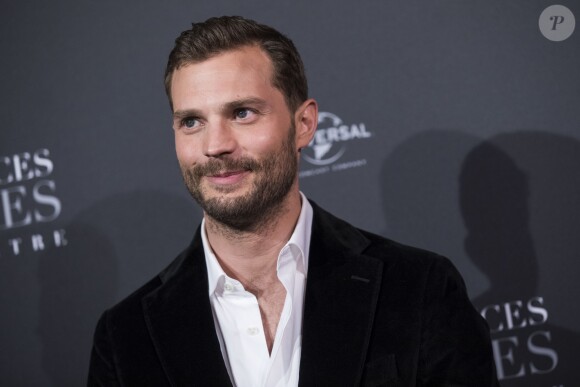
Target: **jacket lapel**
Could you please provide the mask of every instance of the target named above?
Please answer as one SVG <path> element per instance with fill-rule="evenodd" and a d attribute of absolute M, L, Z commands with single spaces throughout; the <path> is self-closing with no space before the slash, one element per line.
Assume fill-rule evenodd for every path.
<path fill-rule="evenodd" d="M 314 214 L 304 308 L 302 348 L 299 383 L 300 387 L 328 385 L 352 386 L 360 383 L 365 361 L 381 281 L 382 261 L 361 254 L 368 244 L 368 240 L 355 228 L 327 213 L 312 202 Z M 191 246 L 171 265 L 160 275 L 163 285 L 142 299 L 143 309 L 152 340 L 171 385 L 231 386 L 231 382 L 221 354 L 208 295 L 207 273 L 199 229 Z"/>
<path fill-rule="evenodd" d="M 163 285 L 142 299 L 143 309 L 152 340 L 171 385 L 176 386 L 190 385 L 209 386 L 232 386 L 224 363 L 215 329 L 208 291 L 207 275 L 203 249 L 199 229 L 191 246 L 171 265 L 160 275 Z"/>
<path fill-rule="evenodd" d="M 302 387 L 328 385 L 355 386 L 360 384 L 366 356 L 381 281 L 382 261 L 361 254 L 369 242 L 358 230 L 322 210 L 313 203 L 314 215 L 306 290 L 299 385 Z"/>

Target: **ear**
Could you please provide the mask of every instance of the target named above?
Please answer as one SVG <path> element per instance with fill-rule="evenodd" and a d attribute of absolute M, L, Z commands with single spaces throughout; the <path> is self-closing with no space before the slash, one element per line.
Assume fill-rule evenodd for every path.
<path fill-rule="evenodd" d="M 296 149 L 298 150 L 307 146 L 311 141 L 317 128 L 318 120 L 318 107 L 317 102 L 313 99 L 309 99 L 304 102 L 301 105 L 296 111 L 294 117 L 295 127 Z"/>

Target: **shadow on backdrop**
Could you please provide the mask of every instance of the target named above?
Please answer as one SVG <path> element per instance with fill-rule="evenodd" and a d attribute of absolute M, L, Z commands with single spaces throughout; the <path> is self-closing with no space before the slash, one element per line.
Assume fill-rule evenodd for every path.
<path fill-rule="evenodd" d="M 501 300 L 508 300 L 515 297 L 530 297 L 535 295 L 538 283 L 538 265 L 531 234 L 529 208 L 530 190 L 527 176 L 516 164 L 511 157 L 490 142 L 483 142 L 477 146 L 467 155 L 459 177 L 460 185 L 460 205 L 467 232 L 464 243 L 466 252 L 472 260 L 491 280 L 491 287 L 484 293 L 475 299 L 476 303 L 484 305 Z"/>
<path fill-rule="evenodd" d="M 40 258 L 39 278 L 41 294 L 40 299 L 39 331 L 43 349 L 43 366 L 54 387 L 78 386 L 85 385 L 94 328 L 101 313 L 161 270 L 189 243 L 201 215 L 187 199 L 165 193 L 137 191 L 113 196 L 96 204 L 84 211 L 66 226 L 67 246 L 47 253 Z"/>
<path fill-rule="evenodd" d="M 532 386 L 575 385 L 580 375 L 577 365 L 580 337 L 578 333 L 558 326 L 558 322 L 578 322 L 577 301 L 580 291 L 578 280 L 580 264 L 577 259 L 580 243 L 577 237 L 580 233 L 580 176 L 577 171 L 580 160 L 580 142 L 572 138 L 542 132 L 523 131 L 497 136 L 478 145 L 466 157 L 460 176 L 460 200 L 462 213 L 468 233 L 465 239 L 465 249 L 473 261 L 490 279 L 491 285 L 487 291 L 474 299 L 474 304 L 486 316 L 491 329 L 498 373 L 503 386 Z"/>
<path fill-rule="evenodd" d="M 452 130 L 430 130 L 413 136 L 402 143 L 387 157 L 382 166 L 380 183 L 383 212 L 387 229 L 383 234 L 392 239 L 439 253 L 450 258 L 465 278 L 470 296 L 481 294 L 489 285 L 486 278 L 469 259 L 464 250 L 463 239 L 465 231 L 459 205 L 459 183 L 458 178 L 465 156 L 482 140 L 472 135 Z"/>
<path fill-rule="evenodd" d="M 497 136 L 487 142 L 468 134 L 450 130 L 432 130 L 411 137 L 395 149 L 384 162 L 381 177 L 383 207 L 388 237 L 441 253 L 452 260 L 465 278 L 470 295 L 477 309 L 486 315 L 492 334 L 495 360 L 502 386 L 568 386 L 577 384 L 580 372 L 575 369 L 580 341 L 579 334 L 563 327 L 575 327 L 580 317 L 576 307 L 580 292 L 578 284 L 580 236 L 580 175 L 576 170 L 580 162 L 580 143 L 575 139 L 541 132 L 523 131 Z"/>

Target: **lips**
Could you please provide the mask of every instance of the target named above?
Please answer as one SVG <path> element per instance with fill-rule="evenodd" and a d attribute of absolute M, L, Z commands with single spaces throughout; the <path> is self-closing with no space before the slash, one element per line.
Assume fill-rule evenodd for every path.
<path fill-rule="evenodd" d="M 225 178 L 231 176 L 238 175 L 245 172 L 245 170 L 238 170 L 234 171 L 230 171 L 222 172 L 208 176 L 208 177 Z"/>
<path fill-rule="evenodd" d="M 224 171 L 212 174 L 205 175 L 207 179 L 213 186 L 228 187 L 232 187 L 236 186 L 242 182 L 245 178 L 249 172 L 249 170 L 231 170 L 229 171 Z"/>
<path fill-rule="evenodd" d="M 202 164 L 196 164 L 191 168 L 191 172 L 198 185 L 204 180 L 211 186 L 221 191 L 233 189 L 243 183 L 250 174 L 259 171 L 261 167 L 260 162 L 248 157 L 242 157 L 234 159 L 225 157 L 219 159 L 213 158 Z"/>

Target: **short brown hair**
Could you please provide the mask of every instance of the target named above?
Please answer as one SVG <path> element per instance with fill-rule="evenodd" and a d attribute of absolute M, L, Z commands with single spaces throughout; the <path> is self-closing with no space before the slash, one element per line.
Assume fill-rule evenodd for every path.
<path fill-rule="evenodd" d="M 291 40 L 273 28 L 239 16 L 224 16 L 222 17 L 214 17 L 200 23 L 193 23 L 191 29 L 183 31 L 175 41 L 175 45 L 169 56 L 165 74 L 165 89 L 171 105 L 171 79 L 174 71 L 189 63 L 199 63 L 225 51 L 248 45 L 257 45 L 269 56 L 273 65 L 273 86 L 280 90 L 284 96 L 287 105 L 291 112 L 295 112 L 299 105 L 308 98 L 308 89 L 303 62 L 295 46 Z"/>

